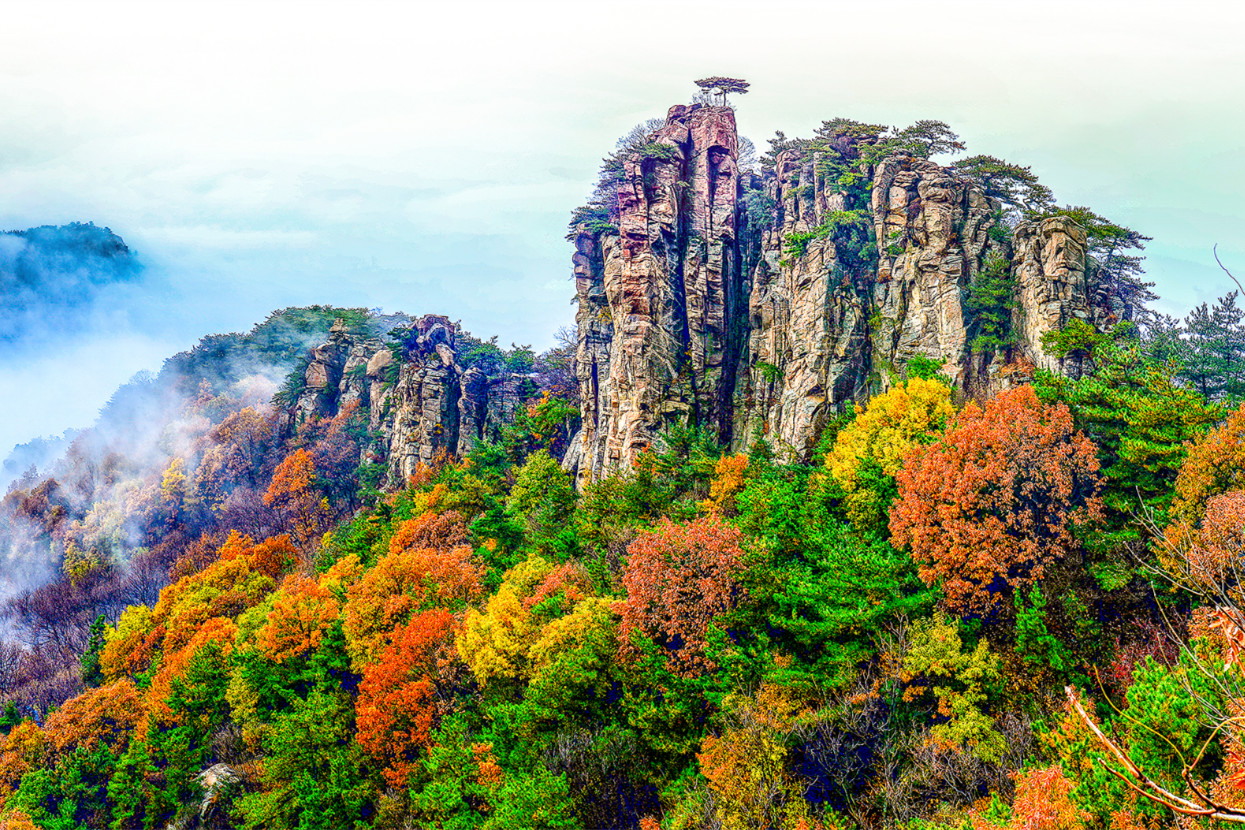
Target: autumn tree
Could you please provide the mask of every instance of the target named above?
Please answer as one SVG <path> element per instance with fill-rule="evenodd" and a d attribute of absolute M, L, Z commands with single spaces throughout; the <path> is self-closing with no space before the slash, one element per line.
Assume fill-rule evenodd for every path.
<path fill-rule="evenodd" d="M 633 636 L 647 637 L 667 651 L 667 662 L 676 673 L 692 676 L 713 668 L 705 653 L 706 636 L 715 619 L 735 607 L 745 594 L 737 579 L 744 568 L 741 533 L 714 514 L 680 525 L 663 518 L 654 530 L 641 534 L 628 548 L 628 559 L 623 581 L 627 596 L 621 614 L 620 637 L 624 650 L 634 650 Z"/>
<path fill-rule="evenodd" d="M 984 637 L 971 650 L 963 643 L 957 623 L 939 611 L 932 619 L 917 620 L 911 625 L 907 649 L 903 656 L 899 678 L 905 685 L 904 699 L 908 701 L 927 701 L 933 704 L 931 738 L 950 747 L 965 749 L 984 761 L 997 763 L 1005 748 L 1005 742 L 986 710 L 991 694 L 1002 680 L 999 658 L 990 649 Z"/>
<path fill-rule="evenodd" d="M 1210 498 L 1231 489 L 1245 489 L 1245 404 L 1243 404 L 1220 425 L 1188 449 L 1188 455 L 1175 481 L 1175 497 L 1172 509 L 1173 516 L 1184 521 L 1197 521 Z"/>
<path fill-rule="evenodd" d="M 264 626 L 257 633 L 256 638 L 259 649 L 268 657 L 278 663 L 318 649 L 329 626 L 339 615 L 339 604 L 335 595 L 316 581 L 301 575 L 291 575 L 276 595 Z"/>
<path fill-rule="evenodd" d="M 970 402 L 938 442 L 913 449 L 897 477 L 899 495 L 889 521 L 895 545 L 909 547 L 927 584 L 942 583 L 947 607 L 958 612 L 988 612 L 1011 600 L 1011 594 L 1042 578 L 1044 570 L 1077 549 L 1076 529 L 1100 518 L 1098 463 L 1093 444 L 1074 428 L 1067 406 L 1041 404 L 1029 385 L 1004 392 L 981 407 Z"/>
<path fill-rule="evenodd" d="M 715 465 L 713 478 L 710 484 L 709 498 L 701 503 L 702 508 L 709 511 L 723 511 L 728 515 L 735 513 L 735 497 L 745 486 L 749 460 L 748 456 L 742 453 L 734 455 L 723 455 Z"/>
<path fill-rule="evenodd" d="M 343 616 L 343 626 L 350 653 L 358 668 L 374 659 L 383 649 L 389 632 L 410 620 L 416 612 L 433 607 L 460 607 L 480 595 L 482 569 L 467 546 L 444 549 L 405 546 L 405 534 L 400 531 L 394 538 L 389 553 L 378 561 L 375 566 L 347 588 Z"/>
<path fill-rule="evenodd" d="M 804 783 L 794 774 L 788 762 L 788 747 L 795 719 L 800 713 L 800 704 L 786 689 L 764 684 L 751 698 L 738 693 L 724 700 L 724 727 L 719 735 L 709 735 L 704 740 L 696 759 L 714 797 L 714 816 L 725 830 L 749 830 L 753 828 L 774 828 L 778 830 L 793 830 L 810 827 L 812 817 L 804 793 Z"/>
<path fill-rule="evenodd" d="M 90 750 L 102 745 L 113 746 L 127 743 L 135 726 L 143 716 L 143 705 L 134 683 L 127 678 L 91 690 L 69 701 L 49 717 L 45 728 L 50 750 L 54 755 L 62 756 L 78 748 Z"/>
<path fill-rule="evenodd" d="M 531 679 L 524 698 L 538 709 L 541 716 L 564 728 L 572 723 L 587 727 L 603 719 L 616 676 L 613 670 L 618 649 L 616 615 L 613 601 L 597 597 L 588 597 L 578 602 L 571 613 L 550 622 L 534 637 L 529 652 Z"/>
<path fill-rule="evenodd" d="M 452 656 L 455 624 L 454 616 L 440 608 L 417 615 L 396 631 L 376 662 L 366 667 L 360 686 L 358 704 L 358 742 L 383 765 L 383 774 L 392 787 L 404 787 L 440 714 L 437 706 L 438 680 Z"/>
<path fill-rule="evenodd" d="M 483 610 L 469 609 L 457 645 L 460 654 L 482 687 L 494 679 L 511 680 L 526 680 L 530 675 L 530 651 L 543 624 L 549 618 L 535 611 L 538 592 L 558 570 L 551 562 L 537 555 L 532 555 L 506 573 L 502 585 L 488 600 Z M 549 599 L 552 591 L 546 591 L 543 599 Z"/>
<path fill-rule="evenodd" d="M 327 501 L 321 494 L 317 486 L 316 468 L 311 455 L 306 449 L 297 449 L 277 466 L 270 485 L 264 496 L 264 503 L 276 511 L 284 526 L 290 533 L 301 551 L 310 552 L 315 542 L 327 527 L 330 511 Z"/>
<path fill-rule="evenodd" d="M 858 527 L 871 529 L 885 527 L 888 510 L 896 494 L 895 477 L 902 467 L 906 453 L 914 447 L 931 441 L 954 413 L 949 386 L 935 381 L 914 377 L 869 401 L 867 408 L 856 407 L 856 419 L 837 434 L 834 447 L 824 460 L 828 470 L 845 493 L 848 518 Z"/>

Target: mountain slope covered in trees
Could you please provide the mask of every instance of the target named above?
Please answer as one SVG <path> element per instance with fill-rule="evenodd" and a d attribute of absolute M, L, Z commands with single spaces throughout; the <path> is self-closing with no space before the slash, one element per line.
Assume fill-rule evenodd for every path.
<path fill-rule="evenodd" d="M 1082 207 L 1059 207 L 1028 169 L 984 156 L 938 166 L 928 156 L 963 147 L 938 121 L 896 131 L 835 118 L 807 142 L 776 136 L 740 201 L 696 211 L 697 186 L 745 166 L 733 131 L 700 147 L 693 132 L 727 120 L 720 97 L 635 130 L 605 163 L 595 200 L 574 214 L 579 330 L 544 355 L 471 337 L 450 320 L 321 307 L 281 310 L 247 334 L 215 336 L 123 389 L 52 468 L 29 471 L 0 502 L 8 568 L 6 641 L 0 648 L 0 820 L 6 828 L 665 828 L 1127 830 L 1245 818 L 1241 653 L 1245 624 L 1238 567 L 1245 550 L 1245 331 L 1235 292 L 1177 322 L 1153 315 L 1137 255 L 1145 238 Z M 809 298 L 850 347 L 834 359 L 783 333 L 809 322 L 783 300 Z M 963 312 L 957 337 L 905 339 L 928 287 Z M 687 320 L 704 324 L 667 366 L 627 347 Z M 1060 308 L 1044 331 L 1014 309 L 1041 295 Z M 795 417 L 797 398 L 831 375 L 846 380 Z M 868 195 L 884 179 L 901 211 Z M 1085 295 L 1040 294 L 1053 284 L 1078 285 Z M 752 305 L 751 334 L 729 324 Z M 646 296 L 683 299 L 659 309 Z"/>

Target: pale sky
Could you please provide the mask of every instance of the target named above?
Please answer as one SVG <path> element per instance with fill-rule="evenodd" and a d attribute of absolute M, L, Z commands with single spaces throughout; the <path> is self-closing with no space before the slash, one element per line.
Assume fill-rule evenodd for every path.
<path fill-rule="evenodd" d="M 737 100 L 739 128 L 762 149 L 776 128 L 801 137 L 832 116 L 903 126 L 921 117 L 945 120 L 975 152 L 1031 166 L 1062 203 L 1082 204 L 1151 236 L 1148 272 L 1164 298 L 1159 309 L 1178 314 L 1231 288 L 1210 257 L 1216 241 L 1224 261 L 1245 275 L 1245 45 L 1245 9 L 1229 3 L 1060 2 L 576 3 L 538 2 L 472 3 L 32 3 L 4 3 L 0 37 L 0 230 L 91 220 L 120 234 L 147 266 L 142 283 L 101 294 L 94 324 L 0 356 L 0 459 L 14 443 L 88 424 L 117 385 L 209 333 L 246 329 L 277 307 L 322 303 L 450 315 L 479 336 L 547 348 L 555 329 L 573 320 L 566 219 L 590 191 L 598 161 L 631 126 L 691 97 L 694 78 L 716 74 L 747 78 L 753 90 Z"/>

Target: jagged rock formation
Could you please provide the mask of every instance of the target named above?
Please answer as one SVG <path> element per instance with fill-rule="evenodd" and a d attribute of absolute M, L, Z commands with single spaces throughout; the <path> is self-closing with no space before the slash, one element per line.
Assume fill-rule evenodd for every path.
<path fill-rule="evenodd" d="M 797 147 L 780 152 L 763 177 L 738 175 L 734 113 L 726 107 L 672 107 L 663 127 L 625 162 L 617 197 L 616 228 L 581 224 L 576 231 L 574 265 L 578 299 L 578 364 L 583 426 L 566 461 L 583 482 L 630 463 L 664 428 L 681 419 L 712 429 L 721 442 L 739 448 L 758 432 L 791 457 L 807 457 L 826 422 L 844 406 L 889 387 L 916 355 L 944 362 L 944 372 L 969 394 L 985 395 L 1030 378 L 1034 367 L 1073 371 L 1042 351 L 1041 337 L 1077 318 L 1093 322 L 1102 314 L 1091 305 L 1084 231 L 1064 217 L 1003 228 L 1000 209 L 974 180 L 924 158 L 901 153 L 867 162 L 860 152 L 871 139 L 849 131 L 829 135 L 823 151 Z M 981 315 L 969 304 L 970 290 L 988 267 L 1002 268 L 1012 281 L 1011 345 L 990 352 L 973 346 L 981 331 Z M 843 161 L 855 164 L 862 182 L 826 172 Z"/>
<path fill-rule="evenodd" d="M 725 108 L 676 106 L 643 152 L 627 160 L 618 194 L 618 233 L 602 235 L 580 233 L 574 261 L 579 306 L 577 363 L 582 402 L 582 465 L 591 473 L 633 458 L 652 441 L 663 426 L 689 417 L 728 432 L 734 410 L 732 399 L 742 340 L 737 322 L 742 298 L 738 234 L 740 185 L 736 163 L 738 144 L 733 111 Z"/>
<path fill-rule="evenodd" d="M 1080 366 L 1066 367 L 1057 359 L 1042 352 L 1039 339 L 1047 332 L 1060 329 L 1076 318 L 1093 323 L 1101 317 L 1103 310 L 1092 305 L 1092 294 L 1088 280 L 1086 231 L 1065 217 L 1052 217 L 1035 224 L 1024 224 L 1016 229 L 1013 258 L 1016 281 L 1016 305 L 1013 316 L 1013 327 L 1028 356 L 1039 367 L 1054 371 L 1069 369 L 1077 372 Z"/>
<path fill-rule="evenodd" d="M 307 418 L 335 416 L 348 406 L 357 405 L 366 411 L 375 454 L 386 464 L 389 482 L 401 482 L 441 452 L 466 455 L 480 439 L 498 440 L 502 426 L 512 421 L 518 407 L 537 390 L 531 377 L 500 370 L 492 372 L 468 363 L 458 343 L 461 333 L 457 325 L 444 316 L 426 315 L 413 321 L 397 342 L 351 333 L 340 322 L 332 328 L 328 342 L 311 351 L 301 391 L 285 412 L 284 427 L 290 431 Z"/>

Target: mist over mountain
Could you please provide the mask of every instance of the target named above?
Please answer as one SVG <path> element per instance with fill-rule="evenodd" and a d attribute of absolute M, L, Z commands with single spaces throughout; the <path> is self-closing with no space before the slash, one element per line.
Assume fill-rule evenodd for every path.
<path fill-rule="evenodd" d="M 141 278 L 142 268 L 137 258 L 121 238 L 108 228 L 89 223 L 75 222 L 67 225 L 38 227 L 0 232 L 0 294 L 3 298 L 3 312 L 0 316 L 0 354 L 73 331 L 84 323 L 111 286 L 133 282 Z"/>
<path fill-rule="evenodd" d="M 451 316 L 321 304 L 280 308 L 244 332 L 210 334 L 118 387 L 89 428 L 21 446 L 4 464 L 14 479 L 0 499 L 0 824 L 5 830 L 306 828 L 489 830 L 1146 830 L 1197 820 L 1245 822 L 1245 659 L 1245 312 L 1233 290 L 1177 319 L 1160 313 L 1144 257 L 1151 237 L 1087 206 L 1067 203 L 1027 165 L 979 152 L 944 122 L 925 118 L 903 127 L 831 115 L 801 138 L 777 131 L 763 154 L 739 135 L 732 101 L 749 92 L 748 80 L 711 75 L 690 99 L 624 133 L 603 160 L 587 203 L 567 212 L 576 322 L 543 351 L 471 333 Z M 72 327 L 142 278 L 124 241 L 90 224 L 12 233 L 11 281 L 23 315 Z"/>

